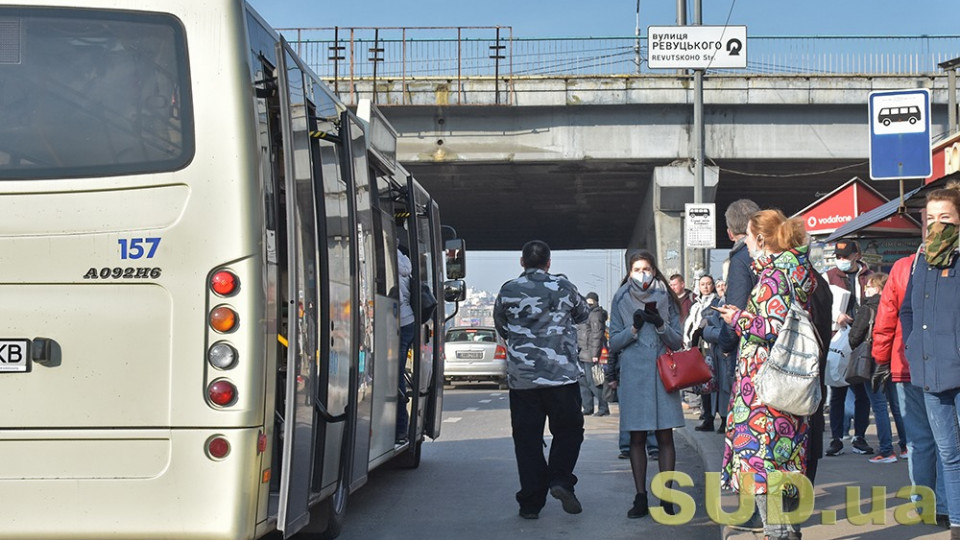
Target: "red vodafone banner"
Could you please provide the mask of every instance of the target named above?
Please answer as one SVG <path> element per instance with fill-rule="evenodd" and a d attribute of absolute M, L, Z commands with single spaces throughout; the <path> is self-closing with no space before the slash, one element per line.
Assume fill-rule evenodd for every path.
<path fill-rule="evenodd" d="M 858 177 L 855 177 L 796 214 L 803 219 L 807 232 L 812 235 L 825 235 L 833 232 L 856 217 L 882 205 L 889 200 Z M 863 231 L 876 232 L 907 233 L 919 233 L 920 227 L 914 220 L 897 215 L 893 215 L 868 227 Z"/>

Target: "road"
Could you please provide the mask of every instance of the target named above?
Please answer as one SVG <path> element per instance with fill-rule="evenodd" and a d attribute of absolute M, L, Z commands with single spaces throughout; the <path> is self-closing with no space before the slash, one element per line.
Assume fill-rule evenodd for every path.
<path fill-rule="evenodd" d="M 616 413 L 606 417 L 587 417 L 585 438 L 576 472 L 579 478 L 577 494 L 584 508 L 583 514 L 570 515 L 563 512 L 559 502 L 550 497 L 538 520 L 519 519 L 514 495 L 519 487 L 510 429 L 508 393 L 489 385 L 465 385 L 445 390 L 442 434 L 438 440 L 425 442 L 422 451 L 422 462 L 418 470 L 402 470 L 388 466 L 372 472 L 367 485 L 351 496 L 341 538 L 345 540 L 399 540 L 429 538 L 464 540 L 566 538 L 634 539 L 643 535 L 663 535 L 694 540 L 720 538 L 720 528 L 708 519 L 703 509 L 703 462 L 694 449 L 677 435 L 678 454 L 677 469 L 693 477 L 696 486 L 681 489 L 697 501 L 697 512 L 688 524 L 677 526 L 660 525 L 649 516 L 634 520 L 625 517 L 632 503 L 634 488 L 628 460 L 618 459 L 617 437 L 618 421 Z M 657 472 L 656 464 L 650 463 L 648 478 Z M 651 507 L 657 500 L 651 496 Z"/>

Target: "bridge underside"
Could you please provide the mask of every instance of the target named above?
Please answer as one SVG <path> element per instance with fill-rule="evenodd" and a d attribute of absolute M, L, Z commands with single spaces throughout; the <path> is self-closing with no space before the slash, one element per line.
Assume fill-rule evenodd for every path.
<path fill-rule="evenodd" d="M 632 161 L 578 161 L 561 163 L 406 163 L 406 167 L 434 196 L 440 204 L 443 222 L 455 227 L 460 237 L 468 239 L 470 250 L 516 250 L 527 240 L 538 237 L 556 249 L 646 247 L 637 230 L 638 224 L 647 221 L 642 214 L 653 212 L 648 198 L 654 167 L 667 166 L 668 162 Z M 715 200 L 720 216 L 729 203 L 740 198 L 751 198 L 763 207 L 778 207 L 790 216 L 854 176 L 869 178 L 868 165 L 862 161 L 843 160 L 799 161 L 731 161 L 717 161 L 720 171 Z M 873 186 L 891 199 L 899 194 L 898 182 L 872 182 Z M 718 223 L 717 247 L 729 246 L 721 218 Z M 919 182 L 911 181 L 907 190 Z"/>

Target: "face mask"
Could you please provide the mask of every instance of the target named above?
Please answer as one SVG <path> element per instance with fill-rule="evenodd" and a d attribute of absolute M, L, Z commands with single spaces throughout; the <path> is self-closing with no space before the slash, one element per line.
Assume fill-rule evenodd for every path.
<path fill-rule="evenodd" d="M 852 261 L 845 259 L 836 259 L 836 266 L 840 271 L 845 272 L 849 272 L 852 267 Z"/>
<path fill-rule="evenodd" d="M 872 287 L 869 287 L 865 288 L 864 293 L 866 297 L 872 297 L 878 294 L 879 292 L 876 288 Z"/>
<path fill-rule="evenodd" d="M 949 265 L 952 254 L 957 245 L 958 237 L 958 228 L 956 224 L 935 222 L 928 225 L 928 230 L 925 242 L 925 257 L 928 264 L 935 267 L 945 267 Z"/>
<path fill-rule="evenodd" d="M 647 289 L 651 283 L 653 279 L 652 273 L 642 272 L 632 274 L 632 277 L 642 289 Z"/>
<path fill-rule="evenodd" d="M 758 235 L 757 242 L 758 246 L 756 250 L 750 250 L 748 246 L 748 252 L 751 257 L 755 260 L 761 258 L 764 254 L 764 249 L 758 245 L 760 238 Z"/>

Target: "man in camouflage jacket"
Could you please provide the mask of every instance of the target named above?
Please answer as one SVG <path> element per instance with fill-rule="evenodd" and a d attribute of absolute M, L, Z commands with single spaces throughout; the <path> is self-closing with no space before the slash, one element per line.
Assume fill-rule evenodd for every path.
<path fill-rule="evenodd" d="M 521 488 L 516 495 L 522 518 L 535 519 L 545 504 L 547 492 L 561 501 L 564 511 L 578 514 L 582 508 L 574 493 L 577 478 L 573 473 L 584 437 L 582 403 L 579 387 L 582 370 L 578 361 L 577 324 L 587 321 L 590 311 L 585 300 L 566 278 L 548 273 L 550 265 L 550 248 L 543 241 L 533 240 L 524 245 L 521 260 L 524 271 L 519 277 L 504 284 L 495 302 L 494 319 L 498 333 L 506 341 L 508 358 L 507 370 L 510 393 L 511 422 Z M 553 438 L 548 463 L 543 454 L 543 432 L 547 417 Z"/>

